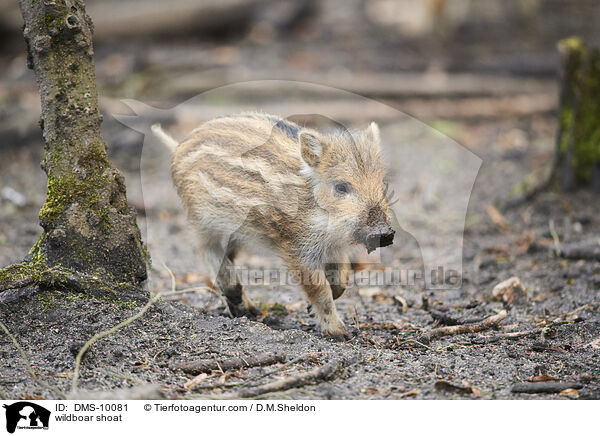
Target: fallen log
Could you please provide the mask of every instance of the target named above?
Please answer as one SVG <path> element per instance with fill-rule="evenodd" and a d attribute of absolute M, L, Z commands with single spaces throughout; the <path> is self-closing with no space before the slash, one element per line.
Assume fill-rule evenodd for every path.
<path fill-rule="evenodd" d="M 220 29 L 242 29 L 254 20 L 258 11 L 268 9 L 274 2 L 270 0 L 205 0 L 201 2 L 193 0 L 173 0 L 166 2 L 155 0 L 124 0 L 120 1 L 86 1 L 86 8 L 94 23 L 94 38 L 95 42 L 118 38 L 122 40 L 129 38 L 149 38 L 158 36 L 204 32 L 213 32 Z M 0 2 L 1 22 L 9 32 L 17 32 L 23 23 L 18 10 L 11 2 Z"/>

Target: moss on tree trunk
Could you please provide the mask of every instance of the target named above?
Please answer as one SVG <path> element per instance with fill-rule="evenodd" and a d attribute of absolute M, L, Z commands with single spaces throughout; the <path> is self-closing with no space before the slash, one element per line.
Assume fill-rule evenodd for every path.
<path fill-rule="evenodd" d="M 141 284 L 147 277 L 148 257 L 137 226 L 133 209 L 128 206 L 123 176 L 109 161 L 100 128 L 102 117 L 99 111 L 94 68 L 92 40 L 92 23 L 81 0 L 19 0 L 25 24 L 24 34 L 28 52 L 28 64 L 34 71 L 40 91 L 42 110 L 41 121 L 45 150 L 42 166 L 48 177 L 47 198 L 39 214 L 43 234 L 30 253 L 29 264 L 34 266 L 32 275 L 39 278 L 45 276 L 39 271 L 68 273 L 72 278 L 74 273 L 111 285 L 141 289 Z M 75 281 L 57 280 L 57 284 L 72 285 Z M 0 278 L 7 280 L 10 268 Z M 28 273 L 20 266 L 21 277 Z M 47 278 L 42 283 L 53 283 Z"/>
<path fill-rule="evenodd" d="M 586 47 L 579 38 L 574 37 L 563 40 L 558 44 L 562 59 L 561 78 L 561 88 L 556 153 L 556 160 L 553 181 L 564 190 L 569 190 L 577 186 L 591 186 L 595 191 L 600 191 L 600 50 Z"/>

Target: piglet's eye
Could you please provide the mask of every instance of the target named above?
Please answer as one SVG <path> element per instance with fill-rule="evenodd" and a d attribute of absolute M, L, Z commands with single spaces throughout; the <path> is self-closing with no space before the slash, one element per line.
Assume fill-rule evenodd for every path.
<path fill-rule="evenodd" d="M 351 188 L 349 184 L 344 182 L 339 182 L 334 185 L 335 192 L 338 194 L 344 195 L 349 193 Z"/>

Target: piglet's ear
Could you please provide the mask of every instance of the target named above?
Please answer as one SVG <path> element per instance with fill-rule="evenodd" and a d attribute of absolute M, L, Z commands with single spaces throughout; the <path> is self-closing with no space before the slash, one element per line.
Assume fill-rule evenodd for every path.
<path fill-rule="evenodd" d="M 367 128 L 366 130 L 366 134 L 368 138 L 374 142 L 379 145 L 381 141 L 380 132 L 380 130 L 378 124 L 374 122 L 372 122 Z"/>
<path fill-rule="evenodd" d="M 318 165 L 323 154 L 324 148 L 321 139 L 317 133 L 313 131 L 303 130 L 299 135 L 299 141 L 302 158 L 309 166 L 314 167 Z"/>

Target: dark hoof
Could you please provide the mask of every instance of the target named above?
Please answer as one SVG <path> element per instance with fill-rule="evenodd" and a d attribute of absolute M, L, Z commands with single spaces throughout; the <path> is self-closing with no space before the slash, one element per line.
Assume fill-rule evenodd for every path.
<path fill-rule="evenodd" d="M 347 341 L 351 339 L 352 339 L 353 335 L 346 328 L 332 331 L 323 331 L 323 336 L 333 339 L 336 341 Z"/>
<path fill-rule="evenodd" d="M 260 314 L 260 312 L 254 305 L 241 303 L 236 305 L 227 300 L 229 311 L 233 317 L 246 317 L 250 319 L 256 319 Z"/>

